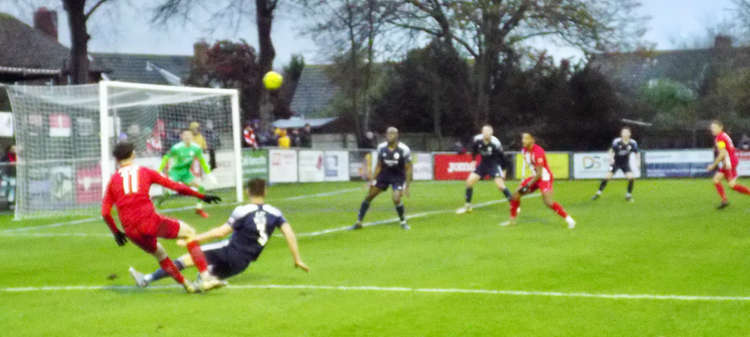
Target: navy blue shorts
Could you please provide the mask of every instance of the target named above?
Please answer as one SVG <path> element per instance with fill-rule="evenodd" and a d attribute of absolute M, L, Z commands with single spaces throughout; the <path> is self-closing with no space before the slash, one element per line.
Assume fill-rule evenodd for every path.
<path fill-rule="evenodd" d="M 497 177 L 503 178 L 502 168 L 499 164 L 491 163 L 483 161 L 475 168 L 474 173 L 480 176 L 480 178 L 484 178 L 485 176 L 489 176 L 492 178 L 499 178 Z"/>
<path fill-rule="evenodd" d="M 220 248 L 212 248 L 210 244 L 201 247 L 203 251 L 212 274 L 220 279 L 225 279 L 238 274 L 246 270 L 249 265 L 250 264 L 235 257 L 227 245 Z"/>
<path fill-rule="evenodd" d="M 395 191 L 403 191 L 405 184 L 405 178 L 403 177 L 386 174 L 381 174 L 376 178 L 374 186 L 379 189 L 384 191 L 391 187 Z"/>
<path fill-rule="evenodd" d="M 629 160 L 622 161 L 616 160 L 610 167 L 610 171 L 611 173 L 615 173 L 619 170 L 623 170 L 623 173 L 628 173 L 632 172 Z"/>

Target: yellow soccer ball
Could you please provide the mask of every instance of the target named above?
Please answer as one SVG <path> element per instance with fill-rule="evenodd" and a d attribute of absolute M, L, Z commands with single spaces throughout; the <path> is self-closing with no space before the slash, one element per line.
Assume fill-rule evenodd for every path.
<path fill-rule="evenodd" d="M 264 85 L 267 90 L 277 90 L 282 86 L 283 82 L 283 76 L 275 71 L 270 71 L 264 75 L 262 80 Z"/>

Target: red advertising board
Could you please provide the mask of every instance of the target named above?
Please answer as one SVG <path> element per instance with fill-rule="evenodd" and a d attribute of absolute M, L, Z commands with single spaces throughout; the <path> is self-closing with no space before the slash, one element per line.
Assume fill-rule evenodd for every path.
<path fill-rule="evenodd" d="M 459 155 L 455 154 L 436 154 L 434 157 L 435 180 L 465 180 L 474 169 L 475 168 L 472 164 L 472 155 L 468 154 Z M 479 162 L 480 158 L 478 158 L 477 165 Z"/>

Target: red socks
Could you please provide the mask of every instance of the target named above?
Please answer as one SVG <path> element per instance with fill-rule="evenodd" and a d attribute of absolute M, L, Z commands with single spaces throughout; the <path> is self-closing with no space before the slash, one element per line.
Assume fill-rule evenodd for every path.
<path fill-rule="evenodd" d="M 204 272 L 207 268 L 207 262 L 205 256 L 200 247 L 198 241 L 194 240 L 188 243 L 187 246 L 188 251 L 195 265 L 199 272 Z"/>
<path fill-rule="evenodd" d="M 555 202 L 550 208 L 551 208 L 560 216 L 564 218 L 566 218 L 568 215 L 561 205 L 559 203 Z"/>
<path fill-rule="evenodd" d="M 515 218 L 516 217 L 518 213 L 518 209 L 520 206 L 520 200 L 511 200 L 510 203 L 510 214 L 511 218 Z"/>
<path fill-rule="evenodd" d="M 161 268 L 180 284 L 183 284 L 185 281 L 183 276 L 170 258 L 166 258 L 160 261 L 159 262 Z"/>
<path fill-rule="evenodd" d="M 721 183 L 716 183 L 715 186 L 718 193 L 722 200 L 725 201 L 727 200 L 725 191 Z"/>
<path fill-rule="evenodd" d="M 750 190 L 748 187 L 741 185 L 737 184 L 732 188 L 736 191 L 747 195 L 750 195 Z"/>

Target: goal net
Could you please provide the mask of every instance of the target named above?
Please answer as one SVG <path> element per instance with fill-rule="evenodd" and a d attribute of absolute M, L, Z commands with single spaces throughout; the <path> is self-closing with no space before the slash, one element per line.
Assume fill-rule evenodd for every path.
<path fill-rule="evenodd" d="M 242 201 L 240 135 L 238 94 L 236 90 L 169 86 L 103 81 L 98 84 L 62 86 L 6 86 L 13 113 L 19 159 L 17 169 L 17 192 L 15 214 L 17 219 L 67 215 L 96 215 L 101 204 L 101 197 L 110 177 L 117 167 L 110 151 L 119 140 L 133 142 L 136 147 L 137 164 L 157 170 L 163 154 L 180 141 L 180 131 L 197 123 L 199 132 L 206 141 L 205 159 L 213 169 L 215 182 L 204 181 L 205 174 L 196 161 L 192 170 L 198 183 L 210 190 L 224 190 L 222 196 L 229 201 Z M 159 187 L 151 190 L 152 195 L 163 193 Z"/>

